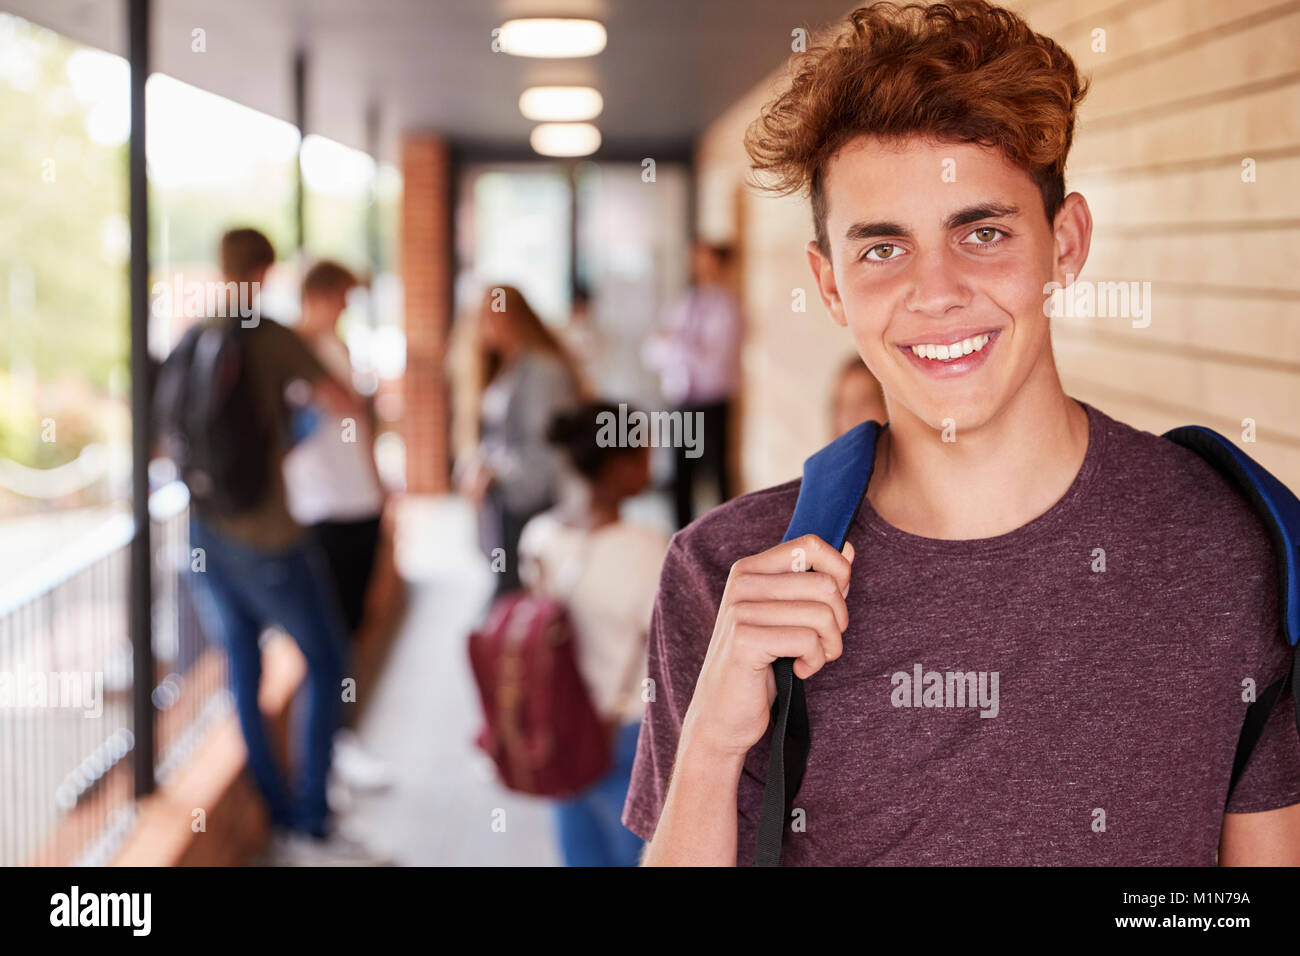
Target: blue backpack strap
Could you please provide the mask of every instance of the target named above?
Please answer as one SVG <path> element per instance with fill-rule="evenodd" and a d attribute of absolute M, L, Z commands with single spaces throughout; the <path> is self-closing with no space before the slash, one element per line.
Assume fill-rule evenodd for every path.
<path fill-rule="evenodd" d="M 874 462 L 875 447 L 882 425 L 873 421 L 861 423 L 807 459 L 795 508 L 783 542 L 813 533 L 838 550 L 843 548 L 849 529 L 865 497 Z M 781 658 L 773 663 L 778 694 L 773 706 L 771 741 L 766 781 L 759 823 L 754 866 L 775 866 L 780 865 L 782 840 L 806 766 L 810 735 L 802 681 L 793 675 L 794 658 Z"/>
<path fill-rule="evenodd" d="M 1280 630 L 1294 648 L 1300 640 L 1300 500 L 1280 481 L 1223 435 L 1203 426 L 1183 426 L 1167 432 L 1164 437 L 1196 452 L 1225 476 L 1237 491 L 1250 502 L 1265 525 L 1273 545 L 1277 565 Z M 1292 683 L 1297 730 L 1300 734 L 1300 655 L 1293 653 L 1292 669 L 1279 680 L 1265 689 L 1247 709 L 1237 749 L 1228 794 L 1232 793 L 1275 705 Z"/>

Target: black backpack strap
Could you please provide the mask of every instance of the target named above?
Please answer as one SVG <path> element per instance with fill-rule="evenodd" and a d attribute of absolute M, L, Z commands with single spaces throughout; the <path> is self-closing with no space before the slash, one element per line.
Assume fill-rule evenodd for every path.
<path fill-rule="evenodd" d="M 1218 470 L 1253 507 L 1265 526 L 1274 549 L 1278 577 L 1279 629 L 1294 649 L 1300 639 L 1300 500 L 1279 480 L 1223 435 L 1202 426 L 1183 426 L 1167 432 L 1164 437 L 1194 451 Z M 1268 687 L 1248 708 L 1239 739 L 1228 793 L 1230 797 L 1243 772 L 1273 709 L 1290 684 L 1294 698 L 1296 727 L 1300 734 L 1300 658 L 1294 651 L 1290 672 Z"/>
<path fill-rule="evenodd" d="M 813 533 L 840 551 L 843 547 L 850 527 L 864 499 L 873 466 L 875 448 L 882 426 L 870 420 L 854 428 L 806 460 L 794 513 L 783 542 Z M 783 836 L 805 771 L 811 740 L 803 682 L 793 674 L 794 658 L 781 658 L 773 663 L 778 693 L 772 709 L 769 759 L 754 859 L 754 866 L 779 866 Z"/>
<path fill-rule="evenodd" d="M 771 741 L 767 774 L 759 822 L 757 846 L 754 859 L 754 866 L 780 866 L 784 830 L 792 812 L 792 801 L 801 784 L 810 745 L 810 731 L 802 680 L 793 675 L 793 658 L 782 658 L 773 663 L 778 693 L 773 705 L 771 719 Z"/>
<path fill-rule="evenodd" d="M 1300 655 L 1293 652 L 1291 669 L 1280 679 L 1269 686 L 1260 695 L 1247 709 L 1235 754 L 1228 792 L 1229 800 L 1241 777 L 1275 707 L 1290 684 L 1295 700 L 1295 713 L 1297 732 L 1300 733 L 1300 694 L 1295 694 L 1295 688 L 1300 685 Z"/>

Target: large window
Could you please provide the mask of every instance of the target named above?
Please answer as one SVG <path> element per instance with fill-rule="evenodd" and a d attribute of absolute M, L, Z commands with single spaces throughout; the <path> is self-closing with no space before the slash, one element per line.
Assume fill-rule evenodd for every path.
<path fill-rule="evenodd" d="M 296 243 L 295 202 L 298 130 L 291 124 L 161 74 L 151 75 L 146 88 L 149 123 L 147 147 L 151 219 L 151 287 L 156 301 L 163 292 L 172 292 L 169 300 L 155 302 L 149 340 L 156 358 L 163 358 L 187 325 L 202 315 L 188 314 L 185 296 L 175 292 L 191 284 L 216 282 L 219 278 L 216 256 L 218 241 L 223 231 L 235 226 L 252 226 L 266 233 L 281 260 L 268 277 L 262 308 L 265 315 L 284 320 L 297 312 L 297 270 L 292 258 Z"/>
<path fill-rule="evenodd" d="M 129 125 L 128 71 L 123 59 L 81 47 L 16 17 L 0 14 L 0 238 L 0 517 L 6 546 L 0 550 L 0 594 L 55 552 L 125 505 L 130 475 L 126 313 L 128 240 L 125 142 Z"/>

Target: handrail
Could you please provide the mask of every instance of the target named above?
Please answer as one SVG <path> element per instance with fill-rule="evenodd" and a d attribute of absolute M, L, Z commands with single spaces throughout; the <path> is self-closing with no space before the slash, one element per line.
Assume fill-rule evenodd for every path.
<path fill-rule="evenodd" d="M 101 445 L 93 443 L 85 446 L 74 460 L 49 469 L 33 468 L 8 458 L 0 458 L 0 488 L 22 497 L 44 500 L 51 500 L 84 491 L 104 478 L 108 470 L 108 455 Z"/>
<path fill-rule="evenodd" d="M 19 576 L 0 588 L 0 618 L 59 586 L 115 552 L 127 548 L 135 533 L 134 520 L 130 514 L 124 512 L 108 516 L 103 523 L 85 535 L 76 539 L 75 548 L 62 549 L 27 573 Z M 151 493 L 149 505 L 153 522 L 163 522 L 182 513 L 188 504 L 189 496 L 184 484 L 174 480 Z"/>

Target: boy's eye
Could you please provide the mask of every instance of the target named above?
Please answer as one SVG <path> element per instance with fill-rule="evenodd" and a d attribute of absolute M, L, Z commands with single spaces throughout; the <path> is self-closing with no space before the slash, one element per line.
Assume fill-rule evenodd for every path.
<path fill-rule="evenodd" d="M 880 243 L 870 248 L 867 252 L 864 258 L 876 261 L 881 261 L 893 258 L 897 258 L 899 251 L 898 247 L 892 243 Z"/>
<path fill-rule="evenodd" d="M 990 244 L 1005 236 L 1002 230 L 992 227 L 980 227 L 972 231 L 968 238 L 974 237 L 974 242 L 971 244 Z"/>

